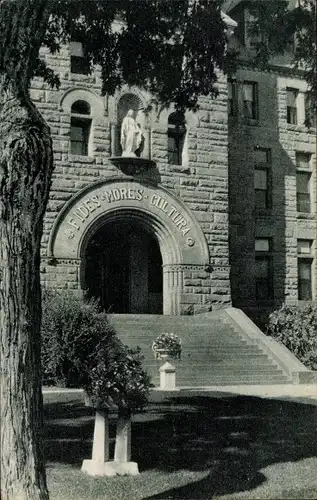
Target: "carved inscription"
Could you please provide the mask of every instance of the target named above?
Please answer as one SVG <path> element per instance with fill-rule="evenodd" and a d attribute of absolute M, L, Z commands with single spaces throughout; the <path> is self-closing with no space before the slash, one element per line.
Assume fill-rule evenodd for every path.
<path fill-rule="evenodd" d="M 70 239 L 74 238 L 76 231 L 80 231 L 82 225 L 88 221 L 92 213 L 106 204 L 110 204 L 121 201 L 134 201 L 147 203 L 156 210 L 163 212 L 172 221 L 179 232 L 184 236 L 188 234 L 191 228 L 183 214 L 165 198 L 157 193 L 148 192 L 146 189 L 138 188 L 115 187 L 115 188 L 102 191 L 100 194 L 96 194 L 86 198 L 78 205 L 74 209 L 71 215 L 66 221 L 68 226 L 63 233 Z"/>

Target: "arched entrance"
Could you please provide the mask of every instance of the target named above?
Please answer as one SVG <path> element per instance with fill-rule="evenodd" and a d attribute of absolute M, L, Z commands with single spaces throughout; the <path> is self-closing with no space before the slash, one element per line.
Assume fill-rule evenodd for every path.
<path fill-rule="evenodd" d="M 112 313 L 151 314 L 163 314 L 163 281 L 162 258 L 158 241 L 154 235 L 129 218 L 116 218 L 113 220 L 105 221 L 89 239 L 85 252 L 84 287 L 88 295 L 98 299 L 105 310 Z"/>
<path fill-rule="evenodd" d="M 51 232 L 48 247 L 48 257 L 55 267 L 54 273 L 63 272 L 64 266 L 72 268 L 72 280 L 78 284 L 78 289 L 87 289 L 92 296 L 99 297 L 106 308 L 115 311 L 142 312 L 159 313 L 177 315 L 189 305 L 201 304 L 204 298 L 202 293 L 193 290 L 193 280 L 209 279 L 209 250 L 204 234 L 199 224 L 187 206 L 178 198 L 163 187 L 147 183 L 142 183 L 130 177 L 104 179 L 84 188 L 69 200 L 58 215 Z M 108 281 L 113 283 L 119 291 L 110 293 Z"/>

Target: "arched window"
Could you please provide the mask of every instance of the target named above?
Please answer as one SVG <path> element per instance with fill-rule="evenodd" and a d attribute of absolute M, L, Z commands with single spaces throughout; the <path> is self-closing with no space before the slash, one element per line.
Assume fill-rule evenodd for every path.
<path fill-rule="evenodd" d="M 186 134 L 186 130 L 185 119 L 184 114 L 179 112 L 175 112 L 170 114 L 168 120 L 168 164 L 182 165 L 182 157 L 185 139 Z"/>
<path fill-rule="evenodd" d="M 75 155 L 88 156 L 89 146 L 89 142 L 91 131 L 91 118 L 90 116 L 91 112 L 90 105 L 86 101 L 78 100 L 72 104 L 71 109 L 71 118 L 70 141 L 70 153 Z"/>

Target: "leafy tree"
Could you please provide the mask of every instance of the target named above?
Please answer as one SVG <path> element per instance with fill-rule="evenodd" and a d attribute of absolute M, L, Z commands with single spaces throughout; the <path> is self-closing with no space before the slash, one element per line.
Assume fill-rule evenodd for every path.
<path fill-rule="evenodd" d="M 196 108 L 199 94 L 216 96 L 217 70 L 226 70 L 230 65 L 231 56 L 226 50 L 226 29 L 220 13 L 221 0 L 0 0 L 0 211 L 1 215 L 0 238 L 1 283 L 0 287 L 2 380 L 1 385 L 1 484 L 3 500 L 42 500 L 48 498 L 41 442 L 42 416 L 40 349 L 41 298 L 39 270 L 41 234 L 53 167 L 53 154 L 49 128 L 29 97 L 30 81 L 35 76 L 40 76 L 53 85 L 58 85 L 58 79 L 39 56 L 40 46 L 45 44 L 53 53 L 72 38 L 84 42 L 90 64 L 101 64 L 104 93 L 112 93 L 123 83 L 136 84 L 150 90 L 163 104 L 173 100 L 178 107 Z M 112 31 L 113 20 L 120 18 L 123 22 L 121 31 Z"/>
<path fill-rule="evenodd" d="M 302 71 L 308 84 L 311 115 L 315 114 L 317 110 L 317 55 L 316 0 L 299 0 L 294 8 L 290 7 L 295 3 L 288 0 L 265 0 L 250 4 L 250 10 L 254 17 L 254 22 L 250 23 L 249 31 L 250 35 L 255 35 L 258 41 L 255 45 L 256 49 L 255 63 L 261 67 L 266 67 L 273 56 L 288 52 L 293 54 L 293 58 L 292 65 L 294 69 Z"/>

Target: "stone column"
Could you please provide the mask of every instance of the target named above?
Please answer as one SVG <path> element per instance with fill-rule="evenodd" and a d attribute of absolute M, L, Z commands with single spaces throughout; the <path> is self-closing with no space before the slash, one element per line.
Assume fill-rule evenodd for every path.
<path fill-rule="evenodd" d="M 145 128 L 144 131 L 144 148 L 142 153 L 142 157 L 147 159 L 151 159 L 151 129 L 149 128 Z"/>
<path fill-rule="evenodd" d="M 115 123 L 111 123 L 111 156 L 115 156 L 117 155 L 116 146 L 117 130 L 117 126 Z"/>
<path fill-rule="evenodd" d="M 126 462 L 130 461 L 131 457 L 131 418 L 119 418 L 117 425 L 116 434 L 115 451 L 114 460 L 120 462 Z"/>
<path fill-rule="evenodd" d="M 163 298 L 163 314 L 168 315 L 180 315 L 180 296 L 182 292 L 183 288 L 183 271 L 181 265 L 163 265 L 163 281 L 164 285 Z"/>
<path fill-rule="evenodd" d="M 93 476 L 99 476 L 108 475 L 105 467 L 107 462 L 109 459 L 109 427 L 108 414 L 104 411 L 100 410 L 96 410 L 95 421 L 93 444 L 92 455 L 92 459 L 83 461 L 81 470 L 86 473 Z"/>
<path fill-rule="evenodd" d="M 131 417 L 119 417 L 117 424 L 115 446 L 114 461 L 107 462 L 106 467 L 106 475 L 110 476 L 113 475 L 135 475 L 139 474 L 138 465 L 137 463 L 131 461 Z"/>
<path fill-rule="evenodd" d="M 107 462 L 109 458 L 109 426 L 108 415 L 106 415 L 104 411 L 97 410 L 96 413 L 95 420 L 94 435 L 92 455 L 92 460 Z"/>

